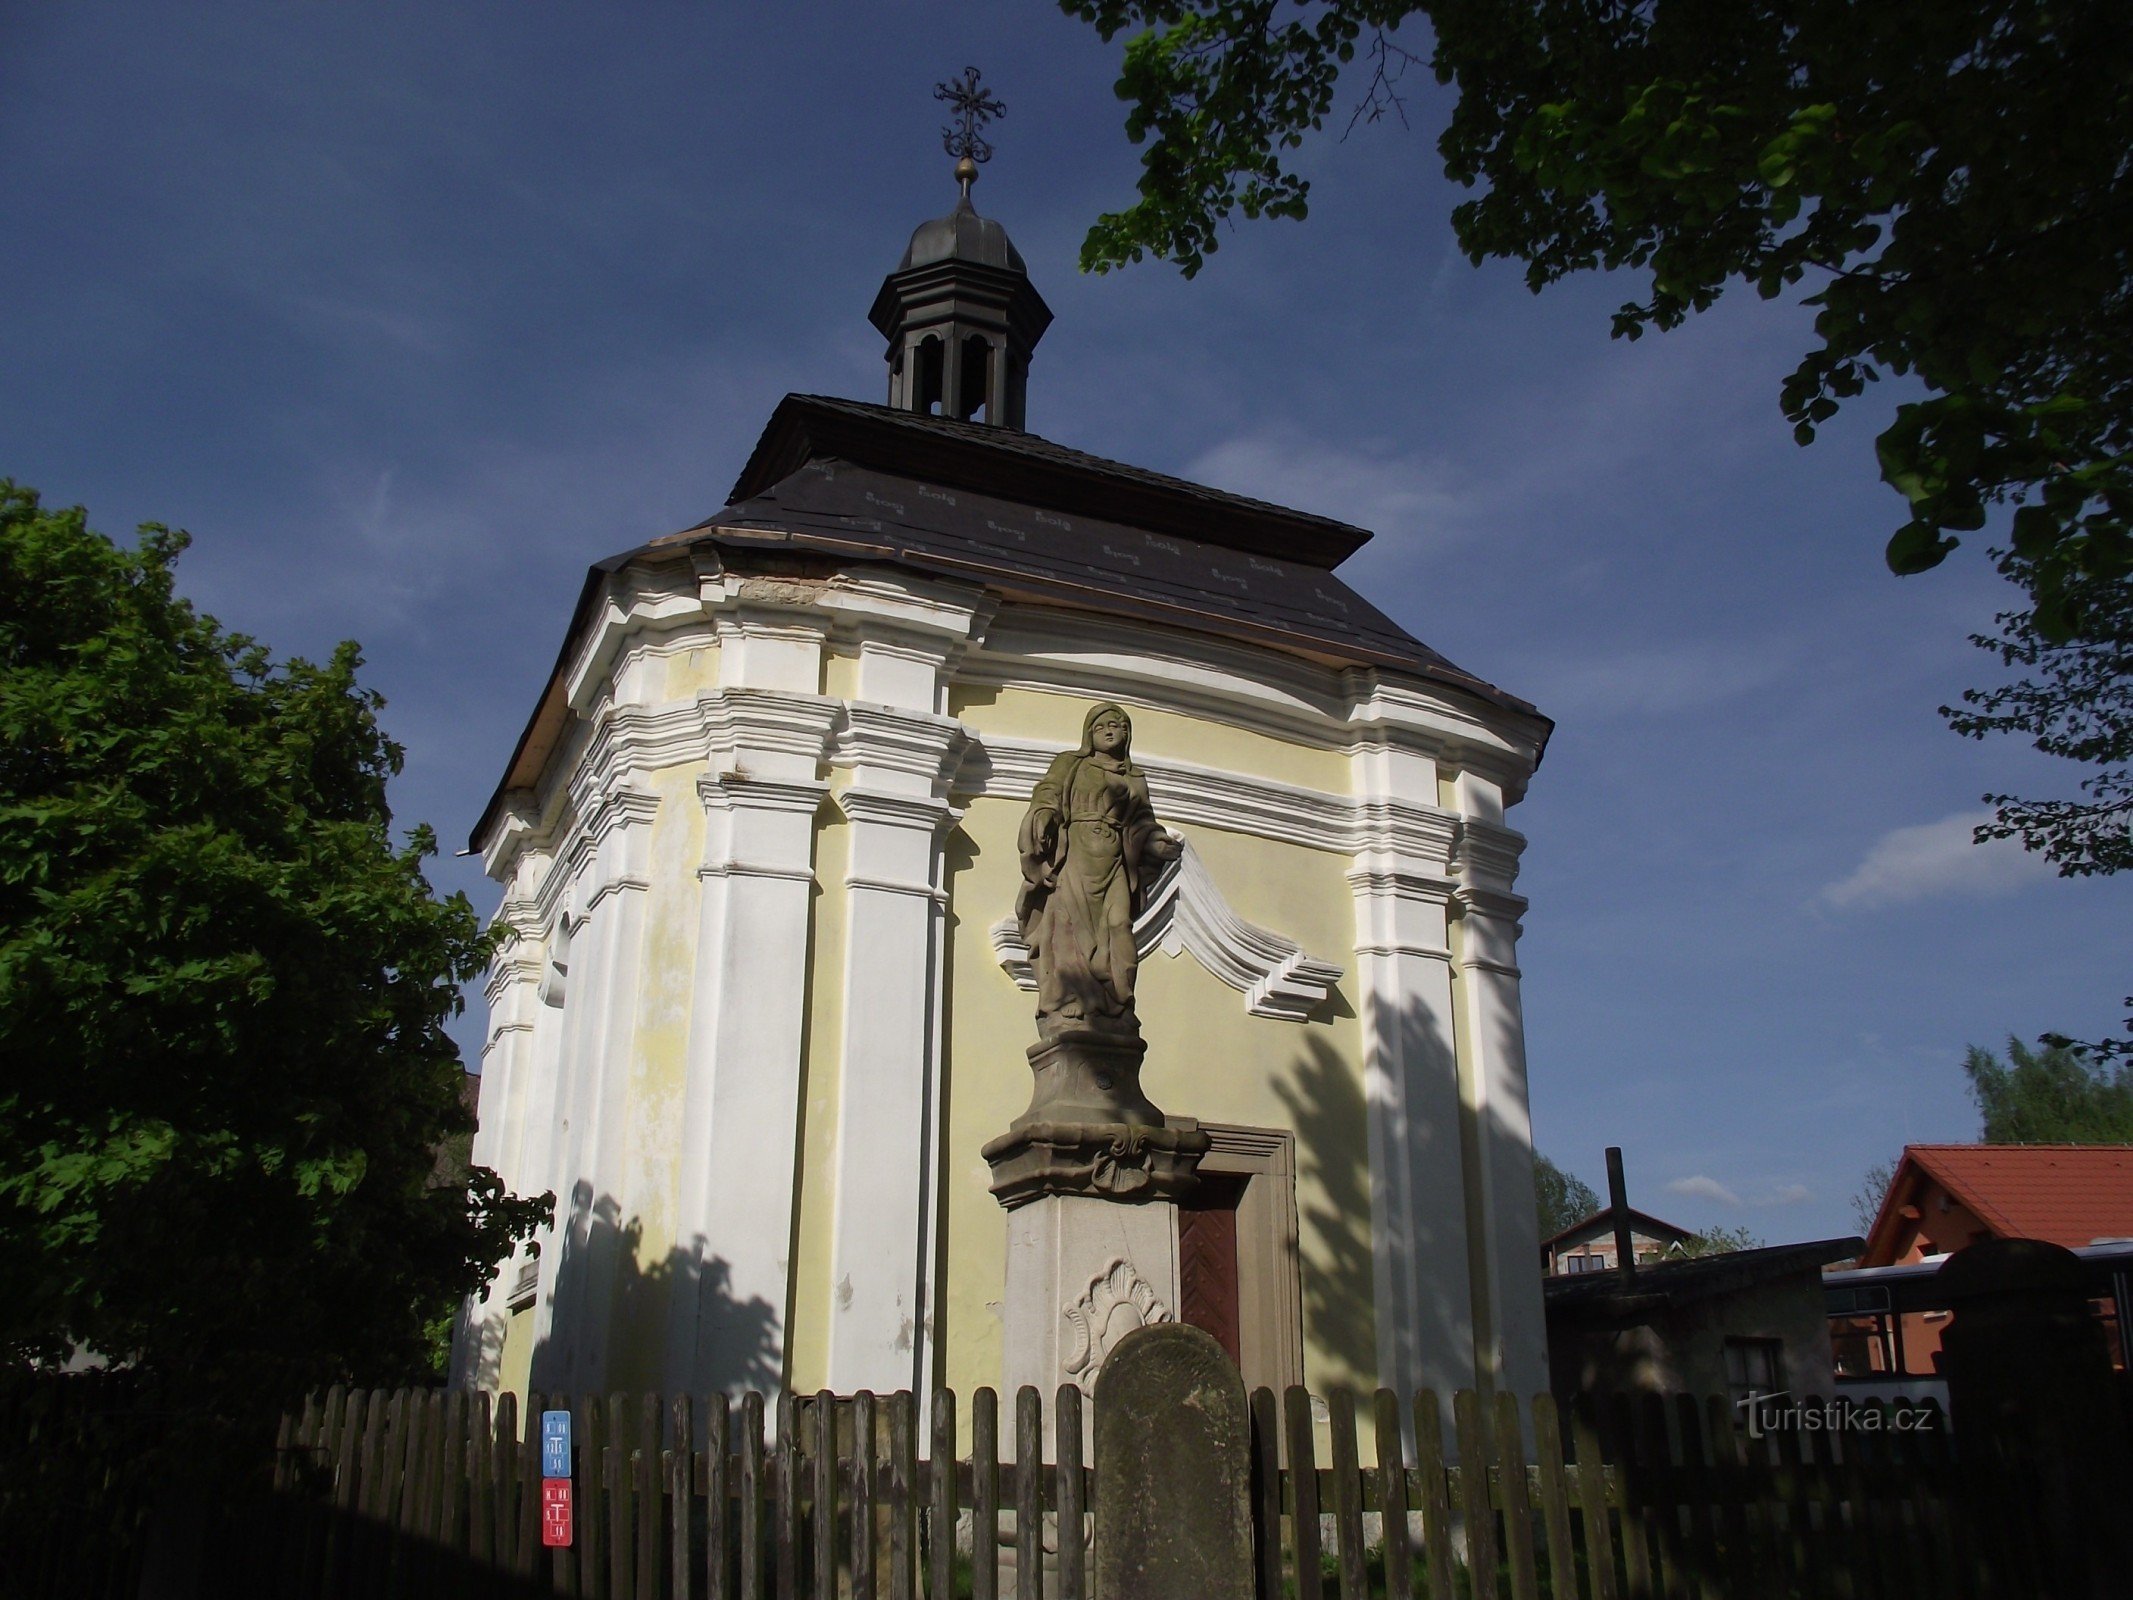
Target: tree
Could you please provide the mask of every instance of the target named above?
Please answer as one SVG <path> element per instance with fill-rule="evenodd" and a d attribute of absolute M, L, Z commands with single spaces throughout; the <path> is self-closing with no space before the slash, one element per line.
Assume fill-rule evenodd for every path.
<path fill-rule="evenodd" d="M 1765 1241 L 1745 1226 L 1729 1227 L 1713 1227 L 1691 1235 L 1681 1246 L 1681 1254 L 1688 1259 L 1762 1248 Z"/>
<path fill-rule="evenodd" d="M 1594 1190 L 1581 1179 L 1560 1169 L 1546 1156 L 1535 1151 L 1534 1174 L 1540 1237 L 1547 1239 L 1600 1210 L 1601 1202 Z"/>
<path fill-rule="evenodd" d="M 1998 636 L 1973 635 L 1973 642 L 2030 676 L 1990 689 L 1965 691 L 1965 710 L 1941 707 L 1953 730 L 1976 739 L 1995 732 L 2025 735 L 2044 754 L 2084 763 L 2092 769 L 2078 784 L 2084 799 L 2026 799 L 2002 793 L 1983 797 L 1997 809 L 1994 822 L 1978 829 L 1979 840 L 2020 837 L 2026 849 L 2043 853 L 2065 877 L 2110 874 L 2133 867 L 2133 585 L 2087 578 L 2080 583 L 2079 625 L 2067 639 L 2046 637 L 2032 608 L 2000 614 Z M 2084 1047 L 2101 1059 L 2133 1054 L 2133 1042 L 2119 1038 Z M 2063 1035 L 2047 1035 L 2047 1047 L 2071 1044 Z M 2127 1030 L 2133 1033 L 2133 996 L 2129 996 Z"/>
<path fill-rule="evenodd" d="M 2078 1047 L 2050 1046 L 2034 1052 L 2016 1038 L 2009 1037 L 2005 1062 L 1983 1047 L 1971 1046 L 1962 1063 L 1983 1122 L 1982 1137 L 1985 1143 L 2133 1143 L 2133 1062 L 2099 1063 Z"/>
<path fill-rule="evenodd" d="M 1898 1166 L 1897 1160 L 1886 1160 L 1869 1168 L 1862 1178 L 1859 1188 L 1851 1198 L 1859 1233 L 1863 1236 L 1871 1232 Z"/>
<path fill-rule="evenodd" d="M 1405 113 L 1399 75 L 1416 61 L 1392 31 L 1417 16 L 1431 28 L 1430 68 L 1457 96 L 1438 149 L 1449 177 L 1480 191 L 1452 214 L 1467 255 L 1523 260 L 1531 289 L 1595 268 L 1644 274 L 1643 293 L 1614 316 L 1618 337 L 1674 327 L 1737 284 L 1768 298 L 1807 285 L 1817 341 L 1782 386 L 1781 405 L 1800 443 L 1883 374 L 1914 378 L 1925 395 L 1902 405 L 1877 442 L 1882 476 L 1908 504 L 1885 557 L 1899 574 L 1933 568 L 1998 507 L 2012 507 L 1999 569 L 2028 593 L 2005 659 L 2041 669 L 2043 678 L 1973 698 L 1960 732 L 2014 731 L 2100 768 L 2085 802 L 1995 800 L 1999 819 L 1981 835 L 2015 834 L 2071 872 L 2115 870 L 2126 861 L 2127 617 L 2133 601 L 2133 86 L 2124 71 L 2124 13 L 2118 0 L 1998 0 L 1982 5 L 1859 6 L 1851 0 L 1759 0 L 1672 6 L 1629 0 L 1060 0 L 1108 40 L 1131 28 L 1118 85 L 1130 139 L 1145 144 L 1137 203 L 1098 219 L 1083 244 L 1083 268 L 1102 271 L 1154 254 L 1197 273 L 1231 215 L 1303 218 L 1310 190 L 1289 156 L 1326 123 L 1344 66 L 1368 72 L 1349 122 Z"/>
<path fill-rule="evenodd" d="M 1660 6 L 1641 0 L 1060 0 L 1108 40 L 1131 27 L 1118 86 L 1132 140 L 1147 144 L 1136 204 L 1098 219 L 1083 245 L 1083 267 L 1100 271 L 1154 253 L 1196 273 L 1229 215 L 1304 217 L 1310 188 L 1288 157 L 1332 112 L 1338 77 L 1362 45 L 1371 74 L 1356 115 L 1404 114 L 1396 80 L 1412 58 L 1389 31 L 1408 17 L 1425 17 L 1434 35 L 1430 67 L 1458 96 L 1438 149 L 1450 177 L 1481 192 L 1455 209 L 1453 225 L 1468 256 L 1524 260 L 1532 289 L 1593 267 L 1647 273 L 1647 292 L 1615 315 L 1618 336 L 1674 327 L 1738 282 L 1769 298 L 1811 280 L 1818 341 L 1783 387 L 1782 404 L 1801 441 L 1882 373 L 1916 376 L 1929 396 L 1903 406 L 1879 443 L 1884 476 L 1910 503 L 1887 557 L 1899 573 L 1935 566 L 1995 503 L 2016 502 L 2012 548 L 2046 638 L 2064 638 L 2076 622 L 2076 580 L 2133 573 L 2133 96 L 2123 72 L 2123 13 L 2115 0 L 2003 0 L 1987 6 L 1860 7 L 1847 0 L 1744 0 L 1724 6 Z"/>
<path fill-rule="evenodd" d="M 322 1381 L 403 1382 L 425 1376 L 439 1320 L 545 1218 L 550 1201 L 511 1198 L 486 1168 L 457 1183 L 437 1177 L 437 1146 L 468 1127 L 457 1049 L 442 1028 L 492 947 L 463 896 L 436 899 L 421 871 L 434 843 L 424 828 L 394 848 L 385 788 L 402 755 L 378 727 L 379 696 L 357 685 L 358 649 L 344 643 L 324 665 L 272 657 L 175 596 L 172 569 L 188 537 L 148 524 L 132 550 L 89 530 L 82 510 L 45 511 L 35 494 L 0 481 L 0 1060 L 0 1361 L 49 1364 L 85 1350 L 212 1404 L 271 1404 Z"/>

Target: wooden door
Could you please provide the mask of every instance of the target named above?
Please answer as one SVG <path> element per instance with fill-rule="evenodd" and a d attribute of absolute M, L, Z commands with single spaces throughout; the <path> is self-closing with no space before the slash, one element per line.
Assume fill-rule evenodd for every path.
<path fill-rule="evenodd" d="M 1241 1364 L 1237 1214 L 1246 1179 L 1232 1176 L 1203 1175 L 1191 1197 L 1181 1203 L 1179 1212 L 1180 1296 L 1179 1319 L 1214 1336 L 1233 1362 Z"/>

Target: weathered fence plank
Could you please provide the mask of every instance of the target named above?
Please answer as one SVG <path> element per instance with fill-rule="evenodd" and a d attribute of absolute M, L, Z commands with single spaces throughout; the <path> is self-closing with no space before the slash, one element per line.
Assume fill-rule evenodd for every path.
<path fill-rule="evenodd" d="M 1519 1408 L 1516 1396 L 1503 1390 L 1495 1393 L 1495 1445 L 1504 1542 L 1508 1562 L 1513 1600 L 1539 1600 L 1529 1483 L 1525 1462 Z"/>
<path fill-rule="evenodd" d="M 778 1396 L 772 1493 L 775 1501 L 772 1520 L 775 1592 L 779 1597 L 797 1596 L 798 1559 L 801 1546 L 797 1409 L 796 1397 L 788 1391 Z"/>
<path fill-rule="evenodd" d="M 1578 1397 L 1572 1408 L 1572 1431 L 1579 1516 L 1585 1556 L 1588 1591 L 1593 1600 L 1618 1600 L 1621 1590 L 1616 1567 L 1616 1546 L 1607 1487 L 1607 1476 L 1595 1404 L 1590 1395 Z"/>
<path fill-rule="evenodd" d="M 980 1387 L 973 1399 L 973 1600 L 998 1600 L 999 1532 L 999 1457 L 997 1393 L 989 1387 Z"/>
<path fill-rule="evenodd" d="M 1387 1600 L 1413 1600 L 1413 1574 L 1410 1549 L 1407 1480 L 1398 1395 L 1381 1387 L 1373 1395 L 1373 1419 L 1377 1459 L 1376 1483 Z"/>
<path fill-rule="evenodd" d="M 1025 1384 L 1016 1394 L 1016 1459 L 1015 1468 L 1016 1510 L 1016 1600 L 1042 1600 L 1042 1521 L 1043 1517 L 1041 1403 L 1039 1391 Z"/>
<path fill-rule="evenodd" d="M 667 1499 L 670 1536 L 666 1542 L 667 1594 L 670 1600 L 691 1600 L 695 1569 L 690 1557 L 693 1513 L 694 1409 L 686 1394 L 671 1398 L 669 1427 L 672 1443 L 663 1460 L 664 1474 L 662 1490 Z"/>
<path fill-rule="evenodd" d="M 1290 1386 L 1284 1393 L 1284 1415 L 1289 1462 L 1288 1475 L 1291 1486 L 1291 1543 L 1295 1564 L 1295 1591 L 1300 1600 L 1318 1600 L 1322 1592 L 1320 1549 L 1318 1477 L 1315 1464 L 1315 1435 L 1310 1396 L 1301 1386 Z"/>
<path fill-rule="evenodd" d="M 1576 1600 L 1576 1562 L 1572 1539 L 1565 1456 L 1558 1411 L 1552 1396 L 1539 1394 L 1530 1403 L 1547 1560 L 1547 1591 L 1553 1600 Z"/>
<path fill-rule="evenodd" d="M 918 1479 L 916 1444 L 916 1397 L 911 1391 L 900 1390 L 891 1398 L 889 1414 L 892 1464 L 892 1512 L 890 1551 L 893 1564 L 890 1588 L 891 1600 L 916 1600 L 919 1551 L 918 1513 L 923 1498 Z"/>
<path fill-rule="evenodd" d="M 1712 1395 L 1705 1402 L 1706 1428 L 1712 1479 L 1713 1525 L 1719 1547 L 1718 1570 L 1726 1600 L 1749 1600 L 1768 1593 L 1769 1560 L 1755 1549 L 1756 1533 L 1749 1520 L 1749 1505 L 1743 1490 L 1745 1475 L 1734 1409 L 1722 1396 Z"/>
<path fill-rule="evenodd" d="M 731 1508 L 735 1477 L 732 1470 L 733 1424 L 727 1396 L 716 1392 L 705 1397 L 705 1452 L 703 1476 L 706 1505 L 705 1600 L 732 1600 L 734 1573 L 729 1563 L 735 1559 L 733 1530 L 737 1523 Z"/>
<path fill-rule="evenodd" d="M 1477 1393 L 1462 1389 L 1454 1395 L 1454 1427 L 1458 1447 L 1461 1509 L 1464 1521 L 1468 1567 L 1475 1596 L 1497 1595 L 1497 1541 L 1491 1490 L 1491 1453 Z"/>
<path fill-rule="evenodd" d="M 1675 1476 L 1675 1494 L 1687 1525 L 1683 1554 L 1687 1569 L 1684 1590 L 1691 1590 L 1703 1600 L 1725 1600 L 1718 1570 L 1717 1508 L 1714 1503 L 1717 1479 L 1706 1450 L 1701 1409 L 1691 1395 L 1674 1396 L 1673 1413 L 1679 1444 L 1680 1467 Z"/>
<path fill-rule="evenodd" d="M 743 1396 L 738 1508 L 736 1512 L 736 1532 L 738 1545 L 740 1600 L 765 1600 L 764 1543 L 765 1517 L 765 1463 L 763 1443 L 764 1405 L 762 1394 L 751 1392 Z"/>
<path fill-rule="evenodd" d="M 1416 1392 L 1413 1405 L 1417 1459 L 1416 1500 L 1422 1517 L 1424 1566 L 1430 1599 L 1453 1595 L 1451 1517 L 1445 1460 L 1443 1422 L 1439 1398 L 1434 1391 L 1426 1389 Z"/>
<path fill-rule="evenodd" d="M 1082 1396 L 1079 1387 L 1068 1383 L 1057 1388 L 1055 1418 L 1057 1562 L 1059 1600 L 1086 1600 L 1087 1585 L 1082 1468 Z"/>
<path fill-rule="evenodd" d="M 850 1560 L 853 1600 L 873 1600 L 876 1593 L 876 1554 L 879 1543 L 878 1423 L 875 1394 L 861 1390 L 852 1400 L 854 1465 L 850 1539 Z"/>
<path fill-rule="evenodd" d="M 1252 1497 L 1255 1543 L 1255 1600 L 1282 1600 L 1282 1500 L 1281 1439 L 1276 1398 L 1269 1387 L 1253 1389 L 1248 1400 L 1252 1445 Z"/>
<path fill-rule="evenodd" d="M 814 1397 L 809 1435 L 812 1475 L 811 1515 L 813 1592 L 834 1599 L 838 1563 L 837 1532 L 838 1403 L 833 1392 L 823 1388 Z"/>
<path fill-rule="evenodd" d="M 1337 1388 L 1327 1395 L 1335 1509 L 1337 1573 L 1342 1600 L 1369 1600 L 1363 1548 L 1362 1489 L 1353 1392 Z"/>

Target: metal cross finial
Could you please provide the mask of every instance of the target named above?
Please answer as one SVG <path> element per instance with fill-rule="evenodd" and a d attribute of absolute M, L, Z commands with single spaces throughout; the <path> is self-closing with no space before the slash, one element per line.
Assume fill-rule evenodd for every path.
<path fill-rule="evenodd" d="M 966 68 L 961 83 L 951 80 L 936 84 L 933 97 L 949 105 L 960 126 L 953 122 L 943 128 L 943 145 L 947 153 L 958 158 L 958 176 L 962 178 L 962 162 L 983 163 L 991 159 L 993 148 L 980 132 L 985 124 L 1005 114 L 1007 107 L 988 90 L 980 87 L 980 71 L 973 66 Z M 976 176 L 974 167 L 964 181 L 965 189 Z"/>

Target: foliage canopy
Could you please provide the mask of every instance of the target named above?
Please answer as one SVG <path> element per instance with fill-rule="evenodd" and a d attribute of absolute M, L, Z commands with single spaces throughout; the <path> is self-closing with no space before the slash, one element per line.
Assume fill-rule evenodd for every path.
<path fill-rule="evenodd" d="M 1368 73 L 1349 123 L 1404 111 L 1399 77 L 1418 60 L 1396 38 L 1402 22 L 1427 23 L 1430 69 L 1456 96 L 1438 148 L 1447 176 L 1476 191 L 1451 217 L 1468 257 L 1522 260 L 1533 291 L 1584 269 L 1641 274 L 1642 294 L 1615 313 L 1617 336 L 1674 327 L 1737 284 L 1770 298 L 1804 286 L 1817 340 L 1782 386 L 1781 406 L 1801 443 L 1883 374 L 1914 378 L 1924 397 L 1902 404 L 1877 442 L 1881 472 L 1909 509 L 1885 548 L 1889 567 L 1906 575 L 1936 566 L 1998 507 L 2012 508 L 1997 565 L 2029 598 L 1984 645 L 2038 676 L 1967 696 L 1956 731 L 2023 733 L 2044 751 L 2094 765 L 2079 801 L 1990 796 L 1998 815 L 1980 838 L 2018 836 L 2069 874 L 2118 871 L 2128 863 L 2133 743 L 2133 162 L 2133 92 L 2121 0 L 1989 0 L 1981 5 L 1859 5 L 1850 0 L 1729 0 L 1729 4 L 1660 6 L 1649 0 L 1059 0 L 1108 40 L 1131 29 L 1117 86 L 1130 139 L 1145 146 L 1137 202 L 1097 220 L 1082 246 L 1083 269 L 1102 271 L 1154 254 L 1196 274 L 1232 215 L 1303 218 L 1310 189 L 1291 156 L 1330 116 L 1344 67 Z"/>
<path fill-rule="evenodd" d="M 1602 1209 L 1600 1197 L 1586 1182 L 1556 1166 L 1547 1156 L 1535 1151 L 1534 1174 L 1540 1238 L 1545 1240 Z"/>
<path fill-rule="evenodd" d="M 1739 0 L 1725 5 L 1667 6 L 1624 0 L 1060 0 L 1108 40 L 1132 28 L 1118 82 L 1129 138 L 1146 145 L 1137 203 L 1099 219 L 1084 242 L 1082 266 L 1099 271 L 1154 254 L 1196 273 L 1230 215 L 1304 217 L 1309 189 L 1290 156 L 1332 114 L 1338 77 L 1361 47 L 1372 72 L 1358 114 L 1400 110 L 1396 77 L 1410 57 L 1391 32 L 1410 17 L 1428 22 L 1433 74 L 1458 92 L 1438 148 L 1449 177 L 1480 192 L 1456 208 L 1452 223 L 1468 256 L 1523 260 L 1532 289 L 1595 267 L 1644 274 L 1644 294 L 1616 313 L 1618 335 L 1673 327 L 1738 283 L 1771 298 L 1805 283 L 1818 341 L 1784 385 L 1781 404 L 1801 441 L 1882 373 L 1916 376 L 1928 397 L 1902 406 L 1879 442 L 1883 476 L 1910 505 L 1886 552 L 1899 573 L 1933 567 L 1998 503 L 2015 502 L 2011 553 L 2033 588 L 2040 634 L 2065 639 L 2079 626 L 2080 579 L 2127 580 L 2133 550 L 2133 100 L 2119 0 L 2000 0 L 1976 6 L 1860 6 L 1849 0 Z"/>
<path fill-rule="evenodd" d="M 2034 1051 L 2010 1036 L 2005 1061 L 1983 1047 L 1971 1046 L 1962 1064 L 1982 1120 L 1981 1137 L 1985 1143 L 2133 1143 L 2133 1062 L 2098 1062 L 2081 1049 L 2058 1045 Z"/>
<path fill-rule="evenodd" d="M 35 494 L 0 480 L 0 1059 L 0 1280 L 0 1360 L 51 1363 L 84 1348 L 207 1396 L 280 1396 L 332 1379 L 405 1382 L 430 1366 L 437 1321 L 545 1217 L 549 1201 L 511 1198 L 485 1168 L 460 1183 L 438 1177 L 436 1147 L 469 1126 L 457 1049 L 442 1028 L 491 948 L 464 896 L 436 899 L 422 873 L 428 830 L 394 848 L 385 788 L 402 755 L 378 726 L 379 696 L 357 685 L 358 650 L 344 643 L 325 664 L 285 660 L 199 614 L 173 591 L 173 567 L 187 536 L 148 524 L 131 551 L 90 530 L 81 510 L 44 510 Z"/>
<path fill-rule="evenodd" d="M 1715 1226 L 1691 1235 L 1681 1246 L 1683 1257 L 1692 1258 L 1731 1253 L 1765 1247 L 1765 1241 L 1745 1225 L 1731 1227 Z"/>

